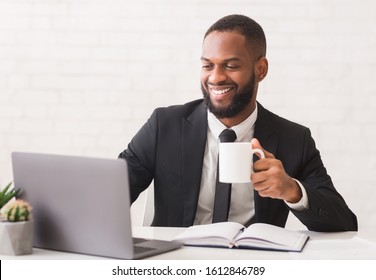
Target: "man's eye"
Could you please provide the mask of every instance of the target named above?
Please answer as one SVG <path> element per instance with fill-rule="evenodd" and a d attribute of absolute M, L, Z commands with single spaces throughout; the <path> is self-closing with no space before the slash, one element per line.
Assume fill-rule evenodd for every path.
<path fill-rule="evenodd" d="M 227 69 L 234 70 L 239 68 L 239 66 L 237 65 L 227 65 L 225 66 Z"/>
<path fill-rule="evenodd" d="M 212 68 L 212 65 L 206 64 L 204 65 L 202 65 L 202 69 L 207 69 L 205 70 Z"/>

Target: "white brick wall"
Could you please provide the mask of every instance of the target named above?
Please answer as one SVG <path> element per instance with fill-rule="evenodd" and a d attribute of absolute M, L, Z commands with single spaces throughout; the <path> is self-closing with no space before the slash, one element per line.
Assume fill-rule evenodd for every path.
<path fill-rule="evenodd" d="M 15 150 L 62 153 L 93 156 L 116 157 L 147 118 L 155 107 L 183 102 L 200 97 L 199 78 L 201 44 L 204 31 L 218 18 L 231 13 L 242 13 L 254 18 L 264 27 L 268 41 L 269 75 L 261 84 L 259 99 L 265 106 L 279 114 L 310 127 L 327 166 L 337 187 L 358 216 L 361 230 L 371 232 L 376 230 L 376 204 L 372 201 L 375 194 L 376 146 L 376 78 L 376 2 L 372 0 L 272 0 L 268 1 L 254 0 L 215 1 L 209 0 L 142 0 L 136 1 L 108 0 L 0 0 L 0 184 L 3 185 L 12 179 L 10 153 Z"/>

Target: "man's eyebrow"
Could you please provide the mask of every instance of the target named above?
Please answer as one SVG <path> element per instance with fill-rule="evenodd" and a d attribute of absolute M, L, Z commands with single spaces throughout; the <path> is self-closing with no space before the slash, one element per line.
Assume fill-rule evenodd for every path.
<path fill-rule="evenodd" d="M 236 57 L 230 57 L 232 58 L 224 59 L 223 62 L 240 61 L 240 59 Z M 201 57 L 201 60 L 205 61 L 209 61 L 210 63 L 210 59 L 203 57 Z"/>

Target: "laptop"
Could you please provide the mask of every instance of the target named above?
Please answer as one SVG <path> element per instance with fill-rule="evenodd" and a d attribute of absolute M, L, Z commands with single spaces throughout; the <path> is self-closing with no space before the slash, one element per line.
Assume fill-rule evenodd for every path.
<path fill-rule="evenodd" d="M 139 259 L 173 250 L 181 247 L 182 243 L 159 240 L 149 240 L 132 237 L 130 210 L 130 193 L 126 160 L 120 159 L 106 159 L 74 156 L 19 152 L 12 152 L 12 158 L 13 174 L 15 187 L 23 189 L 19 197 L 28 201 L 31 205 L 34 224 L 34 231 L 33 246 L 39 248 L 122 259 Z"/>

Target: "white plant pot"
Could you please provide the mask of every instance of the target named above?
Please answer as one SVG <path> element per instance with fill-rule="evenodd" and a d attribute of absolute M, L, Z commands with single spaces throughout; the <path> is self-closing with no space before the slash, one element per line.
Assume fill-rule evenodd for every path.
<path fill-rule="evenodd" d="M 0 221 L 0 255 L 23 255 L 32 253 L 33 237 L 33 221 L 29 220 L 31 221 L 14 222 Z"/>

